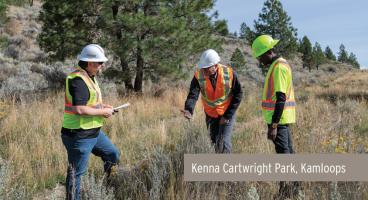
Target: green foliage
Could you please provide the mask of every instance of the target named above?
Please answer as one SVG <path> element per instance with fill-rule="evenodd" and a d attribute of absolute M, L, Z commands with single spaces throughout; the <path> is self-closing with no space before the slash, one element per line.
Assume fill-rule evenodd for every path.
<path fill-rule="evenodd" d="M 360 68 L 360 64 L 358 63 L 357 58 L 355 54 L 351 52 L 349 56 L 348 52 L 345 50 L 345 46 L 342 44 L 341 44 L 339 49 L 341 50 L 338 53 L 338 61 L 343 63 L 347 63 L 353 65 L 353 67 L 360 69 L 358 68 Z"/>
<path fill-rule="evenodd" d="M 318 71 L 319 64 L 320 65 L 326 62 L 326 59 L 322 49 L 319 43 L 317 42 L 316 42 L 313 48 L 313 53 L 312 51 L 313 57 L 313 63 L 316 67 Z"/>
<path fill-rule="evenodd" d="M 30 0 L 1 0 L 4 2 L 10 5 L 21 6 L 25 5 L 25 4 L 33 2 Z"/>
<path fill-rule="evenodd" d="M 9 42 L 8 38 L 3 36 L 0 36 L 0 49 L 2 49 L 8 46 Z"/>
<path fill-rule="evenodd" d="M 333 61 L 336 61 L 336 57 L 333 52 L 329 46 L 327 46 L 324 52 L 326 58 Z"/>
<path fill-rule="evenodd" d="M 43 24 L 43 28 L 38 38 L 38 41 L 42 49 L 49 53 L 49 59 L 53 61 L 59 60 L 63 61 L 67 58 L 76 56 L 81 50 L 83 46 L 94 41 L 94 38 L 92 32 L 96 29 L 93 19 L 94 16 L 98 15 L 98 5 L 89 3 L 91 1 L 75 1 L 69 0 L 65 1 L 51 0 L 46 0 L 43 5 L 39 17 Z"/>
<path fill-rule="evenodd" d="M 231 66 L 235 68 L 238 71 L 245 67 L 245 59 L 243 54 L 239 48 L 236 48 L 236 49 L 233 53 L 230 60 L 231 62 Z"/>
<path fill-rule="evenodd" d="M 303 54 L 302 57 L 303 64 L 303 68 L 308 67 L 310 69 L 311 69 L 313 60 L 312 47 L 311 43 L 307 36 L 304 36 L 300 42 L 299 47 L 299 52 Z"/>
<path fill-rule="evenodd" d="M 215 20 L 214 27 L 214 32 L 215 32 L 222 36 L 228 36 L 229 34 L 229 32 L 227 22 L 226 20 L 217 20 L 216 22 Z"/>
<path fill-rule="evenodd" d="M 251 30 L 251 28 L 250 27 L 245 24 L 247 23 L 243 23 L 241 24 L 240 33 L 240 38 L 244 39 L 249 43 L 247 44 L 252 44 L 253 41 L 256 37 L 255 32 Z"/>
<path fill-rule="evenodd" d="M 6 19 L 6 12 L 7 4 L 6 0 L 0 0 L 0 24 L 3 24 Z"/>
<path fill-rule="evenodd" d="M 360 65 L 358 61 L 357 62 L 357 58 L 355 54 L 351 52 L 348 58 L 348 63 L 349 63 L 354 66 L 354 67 L 359 69 L 360 67 Z"/>
<path fill-rule="evenodd" d="M 346 50 L 345 51 L 345 47 L 342 43 L 339 48 L 338 57 L 338 61 L 343 63 L 347 63 L 348 61 L 348 54 Z"/>
<path fill-rule="evenodd" d="M 284 10 L 280 1 L 278 0 L 266 0 L 264 5 L 257 21 L 254 22 L 255 34 L 251 34 L 254 38 L 249 37 L 248 42 L 253 41 L 255 37 L 264 34 L 271 35 L 273 38 L 281 40 L 275 48 L 276 52 L 280 53 L 283 56 L 288 57 L 292 57 L 296 53 L 297 49 L 297 29 L 293 27 L 292 22 L 291 24 L 291 19 Z"/>
<path fill-rule="evenodd" d="M 43 31 L 39 38 L 42 49 L 52 53 L 54 60 L 60 60 L 76 55 L 85 44 L 93 42 L 99 42 L 106 48 L 110 49 L 117 55 L 121 62 L 121 69 L 126 75 L 122 79 L 128 89 L 133 89 L 138 92 L 142 91 L 142 83 L 144 78 L 158 79 L 163 75 L 172 74 L 182 70 L 183 64 L 189 56 L 195 55 L 209 47 L 218 49 L 222 41 L 213 39 L 213 26 L 210 18 L 207 14 L 212 8 L 214 4 L 213 0 L 187 1 L 153 0 L 154 1 L 140 0 L 117 1 L 107 0 L 98 5 L 99 0 L 93 4 L 89 1 L 66 1 L 46 0 L 40 18 L 44 23 Z M 132 82 L 135 76 L 134 86 Z"/>

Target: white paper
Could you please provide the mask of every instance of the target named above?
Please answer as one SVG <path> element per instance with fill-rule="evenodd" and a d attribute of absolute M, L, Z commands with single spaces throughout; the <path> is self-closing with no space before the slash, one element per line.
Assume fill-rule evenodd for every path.
<path fill-rule="evenodd" d="M 130 107 L 130 103 L 126 103 L 117 107 L 113 108 L 113 110 L 116 110 L 128 107 L 129 105 Z"/>

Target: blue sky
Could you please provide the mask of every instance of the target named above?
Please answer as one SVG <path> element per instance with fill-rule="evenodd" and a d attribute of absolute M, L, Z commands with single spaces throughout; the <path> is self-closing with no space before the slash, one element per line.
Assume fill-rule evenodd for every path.
<path fill-rule="evenodd" d="M 340 43 L 344 44 L 348 53 L 352 52 L 356 55 L 361 66 L 368 67 L 368 10 L 368 0 L 314 0 L 302 1 L 292 0 L 281 0 L 284 9 L 291 18 L 293 26 L 298 29 L 298 38 L 302 38 L 306 34 L 312 43 L 319 42 L 324 50 L 328 44 L 336 55 L 339 50 Z M 258 15 L 261 11 L 263 6 L 264 0 L 216 0 L 215 9 L 219 11 L 219 19 L 227 19 L 229 29 L 232 33 L 235 31 L 239 33 L 241 23 L 244 22 L 249 26 L 253 28 L 254 20 L 258 19 Z"/>

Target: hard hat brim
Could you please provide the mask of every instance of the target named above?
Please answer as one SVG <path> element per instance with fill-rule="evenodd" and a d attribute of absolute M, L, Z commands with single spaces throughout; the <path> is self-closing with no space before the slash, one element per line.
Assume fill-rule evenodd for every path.
<path fill-rule="evenodd" d="M 213 65 L 205 66 L 198 65 L 199 70 L 200 69 L 203 69 L 211 67 Z"/>
<path fill-rule="evenodd" d="M 202 64 L 198 64 L 198 68 L 201 69 L 208 68 L 219 63 L 220 61 L 219 62 L 207 64 L 207 65 Z"/>
<path fill-rule="evenodd" d="M 108 60 L 109 59 L 105 57 L 103 58 L 95 58 L 97 59 L 86 58 L 78 56 L 78 60 L 88 62 L 107 62 Z"/>
<path fill-rule="evenodd" d="M 273 39 L 272 45 L 271 43 L 270 48 L 263 50 L 265 51 L 258 52 L 258 54 L 253 53 L 253 57 L 256 58 L 260 57 L 261 56 L 268 51 L 278 44 L 279 40 L 275 39 L 274 41 Z"/>

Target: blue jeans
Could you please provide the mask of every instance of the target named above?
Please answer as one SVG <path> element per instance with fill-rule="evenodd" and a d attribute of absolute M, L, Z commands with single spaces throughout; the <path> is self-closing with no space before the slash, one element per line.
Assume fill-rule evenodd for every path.
<path fill-rule="evenodd" d="M 111 168 L 111 167 L 119 162 L 120 154 L 116 147 L 110 141 L 103 131 L 100 131 L 96 138 L 80 139 L 75 139 L 71 137 L 61 134 L 62 141 L 67 151 L 68 157 L 68 163 L 73 167 L 75 179 L 74 185 L 75 191 L 74 199 L 80 200 L 80 183 L 81 177 L 87 170 L 88 162 L 90 154 L 92 153 L 97 156 L 101 157 L 104 163 L 104 169 L 107 173 Z M 68 170 L 66 181 L 66 187 L 68 192 L 70 187 L 73 187 L 73 180 L 72 182 L 73 170 Z"/>
<path fill-rule="evenodd" d="M 210 135 L 211 140 L 214 145 L 215 143 L 215 152 L 218 153 L 231 153 L 232 147 L 231 140 L 233 124 L 234 123 L 235 115 L 230 119 L 229 123 L 226 123 L 222 125 L 220 125 L 220 121 L 221 117 L 215 118 L 209 117 L 211 116 L 206 115 L 206 121 L 207 129 L 209 129 Z"/>

